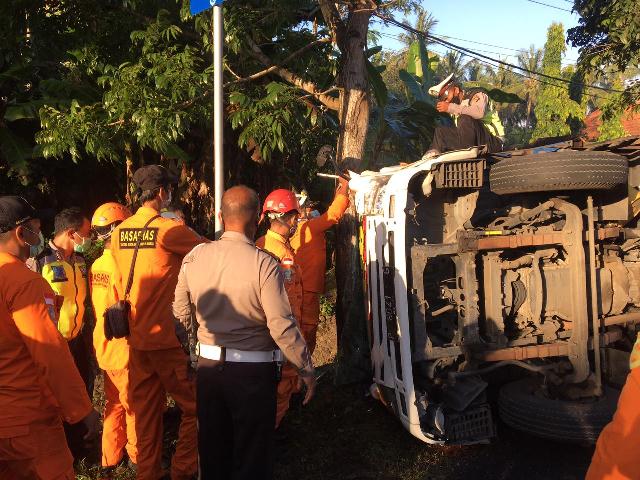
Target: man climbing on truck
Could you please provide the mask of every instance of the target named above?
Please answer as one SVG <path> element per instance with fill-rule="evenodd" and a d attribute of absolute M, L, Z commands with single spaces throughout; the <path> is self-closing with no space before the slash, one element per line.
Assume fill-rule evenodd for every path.
<path fill-rule="evenodd" d="M 502 150 L 504 135 L 504 129 L 490 99 L 483 89 L 474 88 L 464 91 L 452 73 L 440 83 L 428 89 L 430 95 L 439 98 L 436 107 L 438 112 L 452 114 L 454 119 L 455 126 L 439 126 L 435 129 L 431 145 L 424 157 L 431 158 L 448 151 L 464 149 L 475 146 L 486 145 L 489 153 L 498 152 Z"/>

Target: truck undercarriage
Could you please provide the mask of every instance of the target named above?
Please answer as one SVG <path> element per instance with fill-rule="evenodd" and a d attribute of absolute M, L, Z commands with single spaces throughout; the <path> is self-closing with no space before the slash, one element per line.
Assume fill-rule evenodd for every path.
<path fill-rule="evenodd" d="M 615 407 L 616 389 L 624 380 L 626 363 L 640 317 L 640 230 L 630 210 L 628 185 L 637 186 L 634 161 L 640 150 L 638 139 L 628 139 L 629 156 L 567 150 L 537 155 L 447 159 L 406 172 L 390 171 L 386 184 L 379 175 L 373 189 L 377 198 L 360 204 L 365 214 L 366 255 L 373 366 L 378 396 L 415 435 L 428 442 L 453 444 L 481 442 L 495 435 L 495 423 L 486 387 L 522 371 L 524 378 L 501 389 L 499 400 L 500 414 L 505 423 L 545 437 L 576 441 L 593 441 Z M 628 183 L 627 159 L 631 160 L 631 179 Z"/>

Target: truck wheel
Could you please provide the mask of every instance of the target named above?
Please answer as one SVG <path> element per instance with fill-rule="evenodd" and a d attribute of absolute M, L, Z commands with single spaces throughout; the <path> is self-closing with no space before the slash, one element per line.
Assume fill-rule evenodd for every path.
<path fill-rule="evenodd" d="M 562 190 L 607 190 L 627 183 L 628 171 L 628 163 L 625 157 L 608 152 L 592 151 L 572 151 L 568 150 L 555 152 L 511 157 L 502 159 L 493 165 L 489 173 L 489 180 L 490 190 L 495 193 L 504 195 L 508 194 Z"/>
<path fill-rule="evenodd" d="M 616 409 L 619 391 L 605 386 L 603 395 L 599 398 L 572 401 L 547 398 L 543 396 L 539 386 L 539 380 L 532 378 L 526 378 L 506 385 L 500 390 L 499 399 L 499 413 L 503 421 L 512 428 L 529 433 L 536 436 L 570 443 L 595 444 L 599 434 L 606 424 L 610 422 Z"/>

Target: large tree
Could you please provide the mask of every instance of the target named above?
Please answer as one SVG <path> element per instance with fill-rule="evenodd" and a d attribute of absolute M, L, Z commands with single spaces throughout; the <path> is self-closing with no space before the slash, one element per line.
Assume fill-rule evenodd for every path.
<path fill-rule="evenodd" d="M 417 7 L 413 0 L 385 3 L 369 0 L 353 0 L 336 3 L 324 0 L 225 1 L 226 59 L 225 71 L 227 115 L 237 135 L 226 138 L 226 144 L 238 143 L 261 165 L 278 164 L 263 186 L 301 187 L 312 182 L 314 168 L 308 168 L 322 142 L 335 141 L 335 162 L 340 170 L 359 170 L 364 159 L 374 89 L 382 99 L 386 94 L 378 69 L 370 63 L 369 26 L 373 15 Z M 39 112 L 43 128 L 37 137 L 45 155 L 61 157 L 71 155 L 79 161 L 86 156 L 121 163 L 124 156 L 128 170 L 142 161 L 166 161 L 181 165 L 189 199 L 200 219 L 211 218 L 210 167 L 211 47 L 211 25 L 208 13 L 192 18 L 188 12 L 188 1 L 134 2 L 119 0 L 106 4 L 105 9 L 116 9 L 135 26 L 115 27 L 121 35 L 131 36 L 122 49 L 124 58 L 117 63 L 92 50 L 80 49 L 59 63 L 64 77 L 95 89 L 95 99 L 77 99 L 66 105 L 47 105 Z M 341 342 L 344 357 L 353 353 L 362 372 L 369 364 L 362 355 L 366 350 L 360 263 L 357 246 L 358 220 L 352 207 L 339 227 L 337 255 L 338 297 L 337 314 L 342 338 L 361 338 L 357 343 Z M 226 147 L 228 181 L 246 181 L 241 152 Z M 71 12 L 77 2 L 91 0 L 59 0 Z"/>
<path fill-rule="evenodd" d="M 634 0 L 575 0 L 573 9 L 580 15 L 579 25 L 568 31 L 568 39 L 574 47 L 578 47 L 580 53 L 578 64 L 581 71 L 589 73 L 594 73 L 601 77 L 606 74 L 608 69 L 613 69 L 619 72 L 625 72 L 630 69 L 636 69 L 640 64 L 640 25 L 638 21 L 638 2 Z M 628 86 L 620 103 L 620 107 L 635 104 L 640 98 L 640 83 Z"/>
<path fill-rule="evenodd" d="M 534 109 L 537 122 L 532 136 L 533 140 L 548 137 L 556 137 L 571 134 L 571 119 L 580 119 L 584 116 L 579 104 L 570 99 L 568 87 L 560 81 L 551 80 L 541 86 L 537 103 Z M 563 25 L 559 23 L 553 23 L 548 30 L 542 62 L 542 72 L 549 76 L 561 78 L 563 74 L 561 62 L 566 49 Z"/>
<path fill-rule="evenodd" d="M 522 79 L 522 92 L 526 101 L 526 115 L 525 119 L 527 128 L 533 127 L 533 107 L 537 101 L 537 96 L 539 88 L 539 83 L 534 76 Z M 519 52 L 517 58 L 519 66 L 533 72 L 537 72 L 541 70 L 543 52 L 531 45 L 528 50 L 523 50 Z"/>

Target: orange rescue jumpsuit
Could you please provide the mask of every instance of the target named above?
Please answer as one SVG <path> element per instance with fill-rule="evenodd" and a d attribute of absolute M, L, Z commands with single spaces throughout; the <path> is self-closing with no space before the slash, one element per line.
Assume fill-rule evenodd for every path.
<path fill-rule="evenodd" d="M 125 448 L 132 462 L 136 463 L 134 419 L 130 412 L 127 399 L 129 368 L 129 346 L 126 338 L 107 340 L 105 336 L 104 323 L 104 310 L 118 301 L 118 296 L 115 286 L 115 278 L 116 266 L 111 250 L 105 247 L 102 256 L 95 260 L 91 268 L 90 279 L 91 296 L 96 317 L 96 323 L 93 335 L 93 343 L 99 367 L 104 371 L 104 383 L 105 405 L 102 438 L 102 458 L 101 463 L 104 467 L 115 466 L 122 460 Z"/>
<path fill-rule="evenodd" d="M 197 437 L 195 384 L 188 374 L 188 357 L 181 348 L 175 333 L 175 323 L 171 306 L 182 259 L 189 251 L 205 240 L 190 229 L 172 220 L 160 217 L 152 221 L 146 230 L 142 228 L 148 220 L 159 213 L 155 209 L 143 206 L 132 216 L 122 222 L 113 232 L 111 248 L 118 270 L 116 285 L 119 296 L 123 297 L 138 235 L 142 237 L 134 269 L 134 278 L 130 294 L 131 308 L 129 374 L 129 407 L 134 417 L 136 434 L 137 478 L 143 480 L 157 480 L 161 475 L 163 417 L 166 401 L 166 393 L 170 394 L 182 412 L 177 446 L 171 463 L 171 479 L 176 480 L 190 477 L 197 472 Z"/>
<path fill-rule="evenodd" d="M 67 445 L 62 420 L 72 424 L 80 421 L 90 413 L 93 407 L 66 343 L 56 328 L 57 318 L 54 293 L 43 278 L 30 270 L 17 257 L 0 252 L 0 480 L 35 479 L 47 480 L 60 479 L 75 479 L 72 457 Z"/>
<path fill-rule="evenodd" d="M 295 253 L 295 262 L 302 269 L 303 299 L 302 316 L 300 320 L 301 331 L 311 353 L 315 350 L 316 342 L 316 337 L 320 311 L 319 298 L 324 291 L 326 263 L 326 245 L 325 232 L 339 221 L 349 205 L 349 197 L 339 189 L 332 203 L 324 214 L 300 223 L 296 232 L 289 242 Z"/>
<path fill-rule="evenodd" d="M 640 441 L 640 337 L 638 337 L 631 355 L 631 371 L 627 378 L 619 399 L 617 410 L 612 420 L 603 430 L 598 439 L 596 448 L 585 480 L 632 480 L 640 478 L 640 455 L 639 451 Z"/>
<path fill-rule="evenodd" d="M 272 230 L 268 230 L 266 235 L 256 240 L 256 246 L 272 254 L 280 260 L 284 278 L 285 287 L 294 317 L 300 328 L 300 320 L 303 315 L 303 295 L 302 272 L 294 260 L 294 253 L 287 239 Z M 297 390 L 298 377 L 297 370 L 287 361 L 282 370 L 282 377 L 277 388 L 276 429 L 280 424 L 288 409 L 291 396 Z"/>

